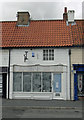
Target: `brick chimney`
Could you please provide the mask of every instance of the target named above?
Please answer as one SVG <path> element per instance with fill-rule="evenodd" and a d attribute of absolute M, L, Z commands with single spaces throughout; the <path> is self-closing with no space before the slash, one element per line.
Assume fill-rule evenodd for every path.
<path fill-rule="evenodd" d="M 29 12 L 18 12 L 17 15 L 17 25 L 29 25 L 30 17 L 30 16 Z"/>
<path fill-rule="evenodd" d="M 67 8 L 66 6 L 64 9 L 63 18 L 63 20 L 66 21 L 68 20 Z"/>

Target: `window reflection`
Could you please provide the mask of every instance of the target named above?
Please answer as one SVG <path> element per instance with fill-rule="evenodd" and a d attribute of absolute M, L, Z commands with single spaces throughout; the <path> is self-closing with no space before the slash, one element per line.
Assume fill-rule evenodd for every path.
<path fill-rule="evenodd" d="M 52 92 L 51 81 L 51 73 L 49 72 L 42 72 L 44 73 L 37 72 L 33 73 L 27 72 L 20 73 L 22 72 L 20 72 L 16 73 L 16 72 L 12 75 L 14 76 L 13 79 L 13 91 L 17 91 L 18 93 L 18 91 L 29 92 Z M 23 75 L 23 79 L 22 77 Z M 22 87 L 23 85 L 23 89 Z"/>
<path fill-rule="evenodd" d="M 43 73 L 42 76 L 43 74 L 42 78 L 43 76 L 43 90 L 41 91 L 46 92 L 51 92 L 51 73 Z"/>
<path fill-rule="evenodd" d="M 13 82 L 13 90 L 16 91 L 22 91 L 22 73 L 14 73 Z"/>
<path fill-rule="evenodd" d="M 23 91 L 26 92 L 31 92 L 31 73 L 23 73 Z"/>
<path fill-rule="evenodd" d="M 33 73 L 33 81 L 32 82 L 33 92 L 41 92 L 41 73 Z"/>

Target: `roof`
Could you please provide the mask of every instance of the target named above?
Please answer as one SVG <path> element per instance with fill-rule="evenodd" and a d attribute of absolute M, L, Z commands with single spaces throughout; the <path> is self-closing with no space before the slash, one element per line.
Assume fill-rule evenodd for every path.
<path fill-rule="evenodd" d="M 76 20 L 76 25 L 74 25 L 72 26 L 71 24 L 67 26 L 65 21 L 61 20 L 31 20 L 29 26 L 16 26 L 17 21 L 5 22 L 0 22 L 0 47 L 4 47 L 2 48 L 9 47 L 53 47 L 70 46 L 76 46 L 83 45 L 84 43 L 83 38 L 84 32 L 83 34 L 84 24 L 84 20 Z"/>

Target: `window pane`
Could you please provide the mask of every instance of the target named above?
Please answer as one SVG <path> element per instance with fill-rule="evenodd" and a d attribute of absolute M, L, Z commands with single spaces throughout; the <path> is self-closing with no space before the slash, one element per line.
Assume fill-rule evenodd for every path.
<path fill-rule="evenodd" d="M 23 91 L 26 92 L 31 92 L 31 73 L 23 73 Z"/>
<path fill-rule="evenodd" d="M 51 52 L 50 54 L 49 52 L 49 56 L 52 56 Z"/>
<path fill-rule="evenodd" d="M 48 56 L 48 54 L 44 54 L 47 56 Z"/>
<path fill-rule="evenodd" d="M 45 60 L 45 57 L 43 57 L 43 60 Z"/>
<path fill-rule="evenodd" d="M 52 53 L 54 53 L 54 50 L 52 50 Z"/>
<path fill-rule="evenodd" d="M 46 54 L 48 54 L 48 50 L 45 50 Z"/>
<path fill-rule="evenodd" d="M 54 92 L 61 92 L 61 74 L 54 74 L 54 78 L 53 87 Z"/>
<path fill-rule="evenodd" d="M 51 50 L 49 50 L 49 53 L 51 53 Z"/>
<path fill-rule="evenodd" d="M 50 55 L 49 60 L 52 60 Z"/>
<path fill-rule="evenodd" d="M 41 73 L 33 73 L 33 81 L 32 79 L 33 92 L 41 92 Z"/>
<path fill-rule="evenodd" d="M 52 60 L 54 60 L 54 57 L 52 57 Z"/>
<path fill-rule="evenodd" d="M 15 92 L 19 91 L 22 91 L 22 73 L 14 73 L 13 76 L 13 91 L 17 91 Z"/>
<path fill-rule="evenodd" d="M 43 50 L 43 54 L 45 54 L 45 50 Z"/>
<path fill-rule="evenodd" d="M 45 60 L 48 60 L 48 56 L 47 57 L 46 55 Z"/>
<path fill-rule="evenodd" d="M 42 74 L 43 80 L 43 90 L 41 91 L 46 92 L 51 92 L 51 73 L 44 73 Z"/>

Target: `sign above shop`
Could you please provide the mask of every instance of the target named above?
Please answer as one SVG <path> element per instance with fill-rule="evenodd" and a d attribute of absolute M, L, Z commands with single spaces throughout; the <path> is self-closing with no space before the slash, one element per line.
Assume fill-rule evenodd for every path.
<path fill-rule="evenodd" d="M 24 57 L 24 61 L 25 63 L 27 59 L 28 61 L 28 51 L 25 51 Z"/>

